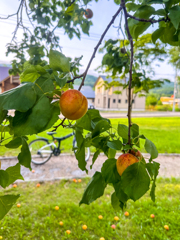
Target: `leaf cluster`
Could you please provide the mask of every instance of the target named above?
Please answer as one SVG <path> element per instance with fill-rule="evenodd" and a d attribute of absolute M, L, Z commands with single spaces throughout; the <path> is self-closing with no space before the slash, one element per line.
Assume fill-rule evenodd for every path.
<path fill-rule="evenodd" d="M 107 159 L 104 163 L 101 169 L 101 172 L 96 172 L 88 184 L 81 199 L 80 204 L 84 203 L 89 204 L 103 195 L 107 184 L 109 184 L 113 186 L 115 192 L 112 194 L 111 199 L 112 205 L 116 210 L 125 207 L 128 199 L 137 200 L 145 194 L 150 188 L 150 183 L 152 183 L 150 194 L 153 201 L 155 200 L 155 182 L 158 172 L 159 164 L 152 160 L 158 157 L 158 153 L 156 147 L 152 142 L 143 135 L 139 135 L 139 125 L 133 124 L 131 128 L 131 145 L 128 144 L 128 126 L 119 123 L 116 131 L 112 128 L 110 120 L 101 117 L 98 110 L 90 109 L 81 119 L 77 121 L 74 127 L 78 146 L 76 153 L 76 157 L 78 161 L 78 165 L 80 169 L 87 172 L 85 157 L 85 147 L 93 146 L 97 149 L 93 156 L 91 168 L 97 159 L 99 155 L 102 151 L 107 157 Z M 115 155 L 117 151 L 121 151 L 125 153 L 130 152 L 131 148 L 137 151 L 136 147 L 140 147 L 140 138 L 145 140 L 144 148 L 150 154 L 150 158 L 147 164 L 144 159 L 132 165 L 125 170 L 121 177 L 117 172 Z"/>

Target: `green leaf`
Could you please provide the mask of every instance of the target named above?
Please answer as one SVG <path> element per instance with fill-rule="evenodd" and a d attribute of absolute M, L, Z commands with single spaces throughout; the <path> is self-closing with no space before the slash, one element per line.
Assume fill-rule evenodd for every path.
<path fill-rule="evenodd" d="M 9 111 L 5 110 L 0 109 L 0 125 L 6 117 L 8 112 Z"/>
<path fill-rule="evenodd" d="M 96 200 L 97 198 L 101 197 L 104 193 L 105 187 L 106 189 L 106 184 L 103 178 L 101 173 L 100 172 L 96 172 L 91 179 L 87 186 L 85 190 L 82 198 L 79 204 L 81 204 L 80 205 L 84 203 L 84 204 L 88 204 L 88 205 L 92 202 Z"/>
<path fill-rule="evenodd" d="M 149 190 L 150 180 L 149 176 L 147 172 L 144 164 L 140 161 L 140 162 L 135 163 L 126 168 L 121 177 L 122 185 L 122 189 L 128 196 L 130 198 L 135 201 L 142 197 L 145 193 Z"/>
<path fill-rule="evenodd" d="M 32 109 L 25 113 L 22 113 L 17 111 L 15 112 L 15 116 L 13 119 L 12 123 L 12 127 L 16 136 L 19 136 L 33 134 L 38 133 L 46 129 L 44 128 L 47 126 L 48 126 L 49 121 L 51 120 L 51 116 L 53 113 L 53 111 L 54 107 L 50 104 L 49 99 L 45 96 L 43 95 L 36 103 Z"/>
<path fill-rule="evenodd" d="M 70 71 L 70 59 L 68 58 L 63 54 L 55 50 L 52 50 L 51 48 L 49 55 L 49 64 L 52 69 L 57 71 L 68 72 Z"/>
<path fill-rule="evenodd" d="M 161 37 L 161 36 L 164 32 L 165 27 L 164 29 L 164 27 L 160 27 L 160 28 L 153 32 L 152 35 L 152 41 L 155 45 L 157 39 Z"/>
<path fill-rule="evenodd" d="M 86 130 L 92 131 L 91 120 L 91 116 L 89 112 L 89 109 L 86 114 L 81 118 L 76 121 L 76 126 L 80 128 L 82 128 Z"/>
<path fill-rule="evenodd" d="M 104 162 L 102 167 L 101 170 L 102 175 L 106 183 L 115 183 L 117 181 L 115 173 L 116 169 L 116 164 L 117 160 L 113 158 L 112 159 L 108 159 Z"/>
<path fill-rule="evenodd" d="M 114 140 L 112 141 L 108 141 L 107 144 L 108 147 L 116 150 L 121 150 L 122 146 L 122 142 L 119 140 Z"/>
<path fill-rule="evenodd" d="M 75 3 L 74 3 L 70 5 L 65 12 L 65 14 L 72 16 L 76 5 Z"/>
<path fill-rule="evenodd" d="M 118 183 L 113 184 L 116 194 L 117 197 L 121 203 L 125 204 L 129 198 L 125 193 L 122 188 L 122 184 L 121 181 L 116 182 Z"/>
<path fill-rule="evenodd" d="M 139 126 L 136 124 L 132 124 L 131 129 L 133 137 L 134 138 L 138 136 L 139 136 Z"/>
<path fill-rule="evenodd" d="M 77 146 L 78 148 L 75 153 L 76 159 L 78 160 L 78 164 L 79 168 L 83 171 L 86 170 L 87 173 L 86 165 L 87 163 L 85 160 L 85 145 L 83 136 L 81 130 L 78 128 L 76 128 L 75 137 L 76 135 Z"/>
<path fill-rule="evenodd" d="M 7 184 L 7 186 L 8 186 L 14 182 L 18 179 L 24 180 L 23 176 L 20 174 L 20 164 L 18 163 L 14 166 L 10 167 L 6 169 L 6 173 L 7 172 L 9 176 L 9 180 Z"/>
<path fill-rule="evenodd" d="M 3 195 L 5 196 L 0 196 L 0 220 L 3 219 L 3 218 L 8 212 L 14 204 L 16 201 L 20 196 L 21 195 Z"/>
<path fill-rule="evenodd" d="M 175 28 L 178 29 L 180 21 L 180 6 L 175 6 L 170 9 L 169 10 L 169 14 L 170 12 L 169 17 L 171 20 Z"/>
<path fill-rule="evenodd" d="M 166 17 L 166 11 L 163 9 L 159 9 L 154 13 L 157 15 Z"/>
<path fill-rule="evenodd" d="M 117 151 L 111 148 L 109 148 L 108 153 L 108 158 L 115 158 L 116 152 Z"/>
<path fill-rule="evenodd" d="M 27 168 L 29 168 L 31 171 L 31 153 L 30 153 L 28 145 L 25 139 L 26 138 L 22 138 L 22 146 L 21 151 L 18 156 L 19 163 Z"/>
<path fill-rule="evenodd" d="M 116 195 L 116 192 L 114 192 L 111 196 L 111 204 L 113 207 L 115 211 L 119 211 L 120 209 L 120 204 L 119 200 Z"/>
<path fill-rule="evenodd" d="M 54 78 L 56 82 L 61 88 L 64 87 L 67 81 L 67 77 L 66 76 L 62 78 L 60 78 L 55 75 L 54 74 Z"/>
<path fill-rule="evenodd" d="M 3 188 L 7 187 L 9 179 L 9 176 L 7 172 L 3 170 L 0 170 L 0 186 L 4 187 Z"/>
<path fill-rule="evenodd" d="M 139 8 L 138 9 L 134 15 L 135 16 L 139 18 L 147 19 L 153 14 L 156 12 L 154 8 L 150 6 L 146 5 L 144 5 Z"/>
<path fill-rule="evenodd" d="M 127 126 L 122 124 L 118 124 L 118 135 L 124 139 L 128 139 L 128 127 Z"/>
<path fill-rule="evenodd" d="M 109 123 L 105 120 L 100 120 L 95 126 L 94 130 L 92 132 L 92 136 L 93 138 L 97 136 L 101 133 L 106 131 L 111 127 Z"/>
<path fill-rule="evenodd" d="M 146 138 L 145 145 L 144 146 L 147 152 L 150 153 L 152 159 L 154 159 L 158 157 L 158 152 L 155 145 L 154 144 L 154 143 L 147 139 Z"/>
<path fill-rule="evenodd" d="M 130 2 L 126 4 L 126 7 L 128 12 L 131 11 L 136 11 L 141 5 Z"/>
<path fill-rule="evenodd" d="M 147 162 L 146 167 L 151 177 L 152 179 L 153 177 L 153 182 L 151 188 L 150 194 L 152 201 L 156 202 L 155 201 L 155 196 L 156 180 L 157 176 L 159 172 L 160 164 L 154 161 L 152 163 L 148 163 Z"/>
<path fill-rule="evenodd" d="M 5 147 L 10 148 L 18 148 L 21 144 L 22 146 L 22 138 L 21 137 L 17 137 L 15 138 L 5 145 Z"/>
<path fill-rule="evenodd" d="M 92 163 L 90 167 L 92 170 L 92 167 L 99 155 L 101 151 L 100 149 L 97 149 L 93 156 L 92 161 Z"/>
<path fill-rule="evenodd" d="M 55 87 L 54 86 L 53 82 L 51 78 L 47 78 L 42 76 L 40 77 L 36 80 L 34 84 L 34 88 L 36 92 L 36 94 L 40 97 L 42 97 L 42 95 L 47 95 L 48 93 L 48 97 L 49 96 L 51 92 L 51 96 L 53 96 L 52 93 L 53 92 Z"/>
<path fill-rule="evenodd" d="M 33 106 L 36 101 L 36 94 L 34 90 L 34 84 L 32 83 L 24 83 L 15 88 L 12 89 L 1 94 L 0 95 L 0 115 L 1 115 L 3 110 L 9 110 L 14 109 L 23 112 L 25 112 Z"/>
<path fill-rule="evenodd" d="M 20 76 L 21 83 L 22 82 L 34 82 L 36 79 L 42 75 L 47 74 L 46 70 L 41 66 L 39 65 L 29 65 L 23 72 Z"/>

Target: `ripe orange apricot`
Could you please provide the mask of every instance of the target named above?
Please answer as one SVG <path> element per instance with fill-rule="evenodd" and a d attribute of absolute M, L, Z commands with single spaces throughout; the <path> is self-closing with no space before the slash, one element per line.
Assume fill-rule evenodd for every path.
<path fill-rule="evenodd" d="M 61 96 L 59 101 L 61 113 L 68 119 L 72 120 L 76 120 L 84 116 L 88 109 L 88 102 L 86 97 L 79 91 L 74 89 L 70 89 L 70 90 L 65 91 Z"/>
<path fill-rule="evenodd" d="M 83 181 L 80 179 L 78 179 L 78 183 L 81 183 Z"/>
<path fill-rule="evenodd" d="M 98 217 L 100 220 L 104 218 L 102 217 L 104 216 L 100 215 Z"/>
<path fill-rule="evenodd" d="M 20 208 L 21 206 L 20 202 L 19 204 L 18 202 L 17 207 Z"/>
<path fill-rule="evenodd" d="M 63 222 L 61 221 L 59 222 L 60 226 L 63 226 Z"/>
<path fill-rule="evenodd" d="M 86 9 L 86 13 L 84 13 L 84 14 L 87 19 L 91 19 L 93 16 L 93 11 L 90 9 Z"/>
<path fill-rule="evenodd" d="M 169 226 L 168 225 L 164 225 L 164 229 L 166 229 L 168 231 L 169 230 Z"/>
<path fill-rule="evenodd" d="M 100 240 L 105 240 L 105 238 L 103 237 L 101 237 Z"/>
<path fill-rule="evenodd" d="M 155 218 L 155 215 L 153 214 L 150 215 L 151 218 Z"/>
<path fill-rule="evenodd" d="M 82 228 L 84 230 L 88 229 L 87 228 L 87 225 L 83 225 Z"/>
<path fill-rule="evenodd" d="M 59 211 L 57 210 L 59 210 L 59 206 L 55 206 L 55 210 Z"/>
<path fill-rule="evenodd" d="M 129 212 L 126 211 L 124 214 L 127 218 L 129 216 Z"/>
<path fill-rule="evenodd" d="M 15 184 L 13 184 L 13 188 L 17 188 L 17 185 Z"/>
<path fill-rule="evenodd" d="M 72 232 L 70 230 L 66 230 L 66 233 L 69 234 Z"/>
<path fill-rule="evenodd" d="M 117 160 L 116 164 L 117 170 L 120 176 L 121 176 L 125 169 L 129 166 L 139 161 L 135 156 L 129 153 L 124 153 L 126 154 L 123 154 L 120 156 L 119 157 Z"/>
<path fill-rule="evenodd" d="M 115 216 L 114 219 L 116 221 L 120 220 L 119 219 L 119 217 Z"/>
<path fill-rule="evenodd" d="M 40 183 L 37 183 L 36 187 L 40 187 Z"/>

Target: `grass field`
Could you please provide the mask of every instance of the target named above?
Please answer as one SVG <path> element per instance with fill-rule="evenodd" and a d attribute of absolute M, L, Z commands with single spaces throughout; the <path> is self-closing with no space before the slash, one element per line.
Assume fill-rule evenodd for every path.
<path fill-rule="evenodd" d="M 180 153 L 180 144 L 179 146 L 180 138 L 180 118 L 178 117 L 162 117 L 160 118 L 136 118 L 132 119 L 133 123 L 135 123 L 139 125 L 140 129 L 140 134 L 144 134 L 147 138 L 154 142 L 160 154 L 161 153 Z M 72 153 L 72 143 L 73 137 L 63 140 L 62 145 L 63 151 L 66 152 Z M 11 149 L 6 149 L 5 147 L 1 147 L 1 156 L 10 156 L 17 155 L 19 151 L 18 149 L 13 150 Z M 60 137 L 72 132 L 71 130 L 62 128 L 63 127 L 59 127 L 57 131 L 57 135 L 54 135 Z M 127 119 L 126 119 L 120 118 L 122 119 L 111 119 L 112 124 L 114 128 L 117 128 L 118 123 L 125 124 L 127 124 Z M 38 136 L 46 137 L 50 139 L 51 139 L 51 137 L 47 135 L 45 130 L 45 132 L 38 134 Z M 33 135 L 29 137 L 29 141 L 36 139 L 37 135 Z M 143 149 L 143 141 L 142 139 L 141 149 L 142 153 L 146 151 Z"/>
<path fill-rule="evenodd" d="M 38 189 L 35 182 L 18 184 L 17 188 L 10 187 L 6 190 L 3 190 L 3 193 L 12 194 L 20 193 L 21 195 L 18 201 L 21 205 L 19 209 L 15 205 L 1 222 L 0 233 L 4 240 L 63 240 L 67 239 L 78 240 L 98 240 L 103 237 L 107 240 L 145 240 L 180 240 L 180 228 L 179 224 L 180 220 L 180 206 L 179 202 L 180 196 L 180 179 L 160 179 L 157 180 L 156 203 L 154 203 L 150 200 L 149 193 L 145 195 L 142 199 L 135 202 L 129 201 L 126 210 L 130 213 L 129 217 L 124 217 L 124 211 L 115 212 L 111 206 L 110 201 L 110 196 L 113 191 L 111 185 L 105 190 L 105 195 L 90 205 L 77 206 L 80 200 L 85 186 L 89 180 L 83 178 L 81 183 L 75 183 L 71 180 L 66 180 L 42 183 Z M 83 230 L 82 227 L 83 224 L 87 225 L 87 230 Z M 169 225 L 169 231 L 164 229 L 164 225 Z M 116 225 L 115 231 L 111 227 L 112 223 Z M 118 216 L 119 220 L 115 221 L 113 216 Z M 154 219 L 150 218 L 151 213 L 155 215 Z M 98 219 L 99 214 L 103 216 L 102 220 Z M 66 230 L 70 230 L 71 234 L 67 235 Z M 59 210 L 55 211 L 55 206 L 59 206 Z M 58 223 L 61 221 L 63 222 L 63 227 Z"/>

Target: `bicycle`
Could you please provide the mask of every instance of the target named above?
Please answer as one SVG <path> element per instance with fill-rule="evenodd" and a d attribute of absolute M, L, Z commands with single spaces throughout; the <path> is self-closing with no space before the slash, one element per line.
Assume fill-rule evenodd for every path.
<path fill-rule="evenodd" d="M 32 160 L 31 160 L 34 164 L 39 165 L 41 165 L 47 162 L 53 156 L 51 155 L 58 156 L 61 154 L 62 149 L 60 149 L 61 144 L 61 140 L 62 141 L 74 135 L 73 142 L 73 147 L 74 149 L 77 147 L 76 137 L 75 136 L 74 132 L 63 137 L 54 137 L 53 135 L 57 133 L 55 132 L 48 132 L 46 133 L 52 137 L 52 140 L 50 140 L 46 138 L 43 137 L 36 139 L 29 143 L 29 147 L 31 154 Z M 86 148 L 85 156 L 85 160 L 88 161 L 90 156 L 90 148 Z M 55 143 L 55 142 L 57 141 L 58 142 L 57 147 Z M 74 152 L 76 151 L 75 149 L 74 151 Z"/>

